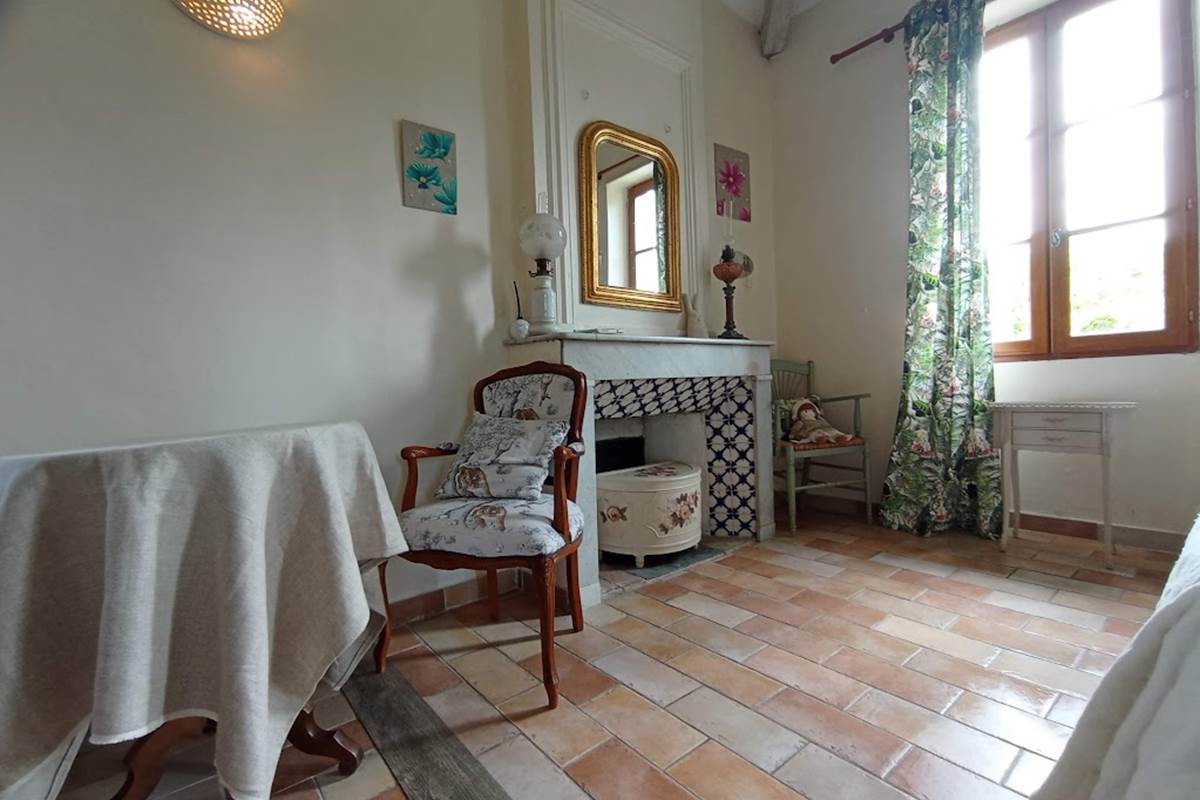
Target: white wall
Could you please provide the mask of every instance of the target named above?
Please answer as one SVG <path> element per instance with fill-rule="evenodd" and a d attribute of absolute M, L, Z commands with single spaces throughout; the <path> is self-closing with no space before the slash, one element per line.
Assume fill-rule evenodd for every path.
<path fill-rule="evenodd" d="M 692 150 L 702 142 L 703 131 L 694 126 L 697 108 L 704 104 L 698 65 L 700 50 L 700 25 L 687 0 L 664 0 L 647 4 L 593 0 L 544 0 L 562 26 L 557 42 L 538 45 L 554 63 L 560 93 L 545 111 L 557 122 L 559 140 L 550 144 L 548 157 L 560 161 L 565 172 L 559 193 L 571 236 L 558 279 L 563 321 L 568 329 L 617 328 L 629 333 L 679 334 L 685 326 L 682 313 L 635 311 L 581 302 L 580 243 L 578 237 L 577 136 L 587 124 L 599 120 L 612 122 L 662 142 L 671 151 L 680 173 L 679 221 L 681 282 L 684 293 L 694 290 L 693 264 L 697 240 Z M 535 3 L 534 13 L 540 14 L 541 3 Z"/>
<path fill-rule="evenodd" d="M 35 452 L 281 423 L 334 419 L 360 419 L 373 439 L 389 486 L 402 479 L 393 454 L 404 444 L 455 439 L 464 428 L 474 381 L 508 359 L 501 342 L 513 312 L 510 282 L 529 267 L 516 244 L 515 227 L 533 209 L 528 34 L 524 3 L 487 1 L 288 0 L 285 24 L 266 41 L 240 43 L 205 31 L 163 0 L 5 0 L 0 3 L 0 434 L 0 453 Z M 698 169 L 680 176 L 688 191 L 710 196 L 712 140 L 702 130 L 706 119 L 722 142 L 751 152 L 757 201 L 753 225 L 739 227 L 739 245 L 757 257 L 758 273 L 738 294 L 744 330 L 759 337 L 773 334 L 768 91 L 753 29 L 712 0 L 697 15 L 691 0 L 649 4 L 623 0 L 604 4 L 696 61 Z M 401 204 L 396 125 L 402 117 L 432 124 L 458 134 L 460 202 L 457 218 L 408 209 Z M 405 565 L 392 571 L 392 598 L 415 595 L 467 577 Z M 705 71 L 715 75 L 707 100 L 700 84 Z M 640 101 L 633 95 L 613 98 L 609 109 Z M 650 121 L 617 118 L 648 130 Z"/>
<path fill-rule="evenodd" d="M 464 428 L 472 382 L 506 360 L 500 342 L 510 318 L 511 281 L 526 264 L 515 243 L 516 225 L 532 209 L 526 28 L 522 5 L 484 0 L 377 2 L 370 0 L 289 0 L 284 25 L 267 40 L 246 44 L 209 33 L 163 0 L 5 0 L 0 12 L 0 453 L 28 452 L 299 421 L 354 418 L 365 423 L 391 486 L 401 478 L 393 454 L 404 444 L 455 439 Z M 401 206 L 396 124 L 403 116 L 458 133 L 461 215 L 451 218 Z M 409 566 L 392 570 L 394 596 L 413 595 L 464 577 Z"/>
<path fill-rule="evenodd" d="M 908 183 L 907 114 L 907 70 L 900 42 L 871 47 L 833 67 L 829 55 L 904 17 L 910 0 L 842 0 L 821 3 L 794 22 L 788 50 L 771 60 L 774 145 L 779 354 L 785 358 L 816 361 L 818 393 L 870 392 L 873 397 L 864 404 L 864 430 L 873 444 L 874 496 L 878 499 L 894 428 L 903 358 Z"/>
<path fill-rule="evenodd" d="M 817 360 L 819 389 L 824 392 L 871 391 L 866 431 L 876 445 L 874 460 L 878 498 L 893 432 L 902 362 L 907 211 L 907 76 L 901 39 L 871 47 L 832 67 L 827 56 L 901 19 L 911 4 L 906 0 L 825 0 L 794 23 L 789 50 L 772 61 L 774 121 L 780 352 L 785 356 Z M 1113 465 L 1114 517 L 1122 525 L 1185 532 L 1200 503 L 1197 476 L 1200 472 L 1200 354 L 1009 363 L 996 366 L 998 399 L 1135 399 L 1141 404 L 1117 433 Z M 1065 457 L 1030 453 L 1022 463 L 1023 507 L 1031 513 L 1089 519 L 1098 518 L 1094 465 Z"/>
<path fill-rule="evenodd" d="M 708 328 L 719 331 L 724 318 L 713 298 L 720 291 L 709 270 L 719 257 L 721 240 L 716 224 L 712 166 L 713 139 L 751 152 L 755 202 L 754 223 L 738 226 L 738 246 L 756 258 L 757 272 L 749 284 L 739 285 L 739 307 L 747 334 L 770 339 L 774 333 L 773 233 L 771 211 L 770 95 L 766 62 L 759 55 L 755 28 L 715 0 L 655 0 L 530 0 L 535 32 L 535 114 L 545 116 L 534 123 L 534 133 L 546 139 L 538 148 L 537 179 L 558 194 L 572 235 L 558 280 L 563 319 L 568 328 L 615 327 L 631 333 L 680 334 L 685 326 L 683 314 L 635 311 L 581 303 L 577 272 L 575 147 L 579 131 L 589 122 L 606 119 L 660 140 L 672 151 L 681 172 L 681 268 L 684 293 L 699 292 Z"/>
<path fill-rule="evenodd" d="M 1079 399 L 1135 400 L 1139 408 L 1118 418 L 1114 438 L 1112 461 L 1113 513 L 1116 522 L 1127 526 L 1186 533 L 1200 508 L 1200 359 L 1200 354 L 1166 355 L 1008 363 L 996 367 L 997 396 L 1004 400 L 1058 400 Z M 1099 460 L 1053 454 L 1029 453 L 1021 455 L 1022 508 L 1030 512 L 1070 518 L 1094 520 L 1099 519 Z"/>
<path fill-rule="evenodd" d="M 716 199 L 712 144 L 716 142 L 749 153 L 753 208 L 751 223 L 734 222 L 735 247 L 754 258 L 755 274 L 736 283 L 735 314 L 739 330 L 753 339 L 776 340 L 776 253 L 775 230 L 776 174 L 773 145 L 771 69 L 768 61 L 760 55 L 758 33 L 750 23 L 730 11 L 720 0 L 703 0 L 703 61 L 706 139 L 700 153 L 704 184 L 698 215 L 707 223 L 706 247 L 700 252 L 698 270 L 706 285 L 706 320 L 711 331 L 719 332 L 725 323 L 722 287 L 711 275 L 711 266 L 718 262 L 726 231 L 725 221 L 715 214 Z"/>

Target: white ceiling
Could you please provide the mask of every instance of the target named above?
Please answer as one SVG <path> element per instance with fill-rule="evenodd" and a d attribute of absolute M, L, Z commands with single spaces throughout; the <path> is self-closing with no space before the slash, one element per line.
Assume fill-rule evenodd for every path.
<path fill-rule="evenodd" d="M 722 0 L 723 4 L 758 28 L 761 23 L 765 6 L 766 0 Z M 814 6 L 822 0 L 791 0 L 793 17 Z"/>

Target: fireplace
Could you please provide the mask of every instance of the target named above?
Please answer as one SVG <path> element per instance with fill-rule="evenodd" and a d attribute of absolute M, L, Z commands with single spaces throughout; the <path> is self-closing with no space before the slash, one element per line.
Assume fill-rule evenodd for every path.
<path fill-rule="evenodd" d="M 569 364 L 588 375 L 590 400 L 583 429 L 587 450 L 581 462 L 578 501 L 585 515 L 585 538 L 581 550 L 581 582 L 585 604 L 599 603 L 598 556 L 595 534 L 598 520 L 596 474 L 602 470 L 672 460 L 700 467 L 702 482 L 702 527 L 709 535 L 768 538 L 774 535 L 770 409 L 770 342 L 570 333 L 533 337 L 510 344 L 510 360 L 515 364 L 539 360 Z"/>
<path fill-rule="evenodd" d="M 593 390 L 597 437 L 597 472 L 601 472 L 600 433 L 613 421 L 638 420 L 642 436 L 642 464 L 647 461 L 674 460 L 702 467 L 704 494 L 704 531 L 709 534 L 734 536 L 753 535 L 758 531 L 756 443 L 756 427 L 753 385 L 749 378 L 738 376 L 689 377 L 594 381 Z M 627 426 L 603 449 L 608 457 L 617 449 L 628 455 L 638 449 L 627 441 L 636 437 L 636 427 Z"/>

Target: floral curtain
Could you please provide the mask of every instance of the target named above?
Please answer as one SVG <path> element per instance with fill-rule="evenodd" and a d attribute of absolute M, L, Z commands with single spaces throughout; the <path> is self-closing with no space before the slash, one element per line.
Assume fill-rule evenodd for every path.
<path fill-rule="evenodd" d="M 656 159 L 653 163 L 653 175 L 656 204 L 656 224 L 657 234 L 656 238 L 659 285 L 657 291 L 661 293 L 667 292 L 667 250 L 666 195 L 665 176 L 660 164 Z"/>
<path fill-rule="evenodd" d="M 976 75 L 982 52 L 982 14 L 985 0 L 921 0 L 909 12 L 905 32 L 910 94 L 910 223 L 908 236 L 907 319 L 903 381 L 893 449 L 884 488 L 881 513 L 889 526 L 924 535 L 951 528 L 966 529 L 993 539 L 999 532 L 1002 513 L 1000 464 L 991 444 L 991 415 L 988 403 L 994 398 L 992 349 L 988 310 L 987 276 L 980 239 L 978 93 Z"/>

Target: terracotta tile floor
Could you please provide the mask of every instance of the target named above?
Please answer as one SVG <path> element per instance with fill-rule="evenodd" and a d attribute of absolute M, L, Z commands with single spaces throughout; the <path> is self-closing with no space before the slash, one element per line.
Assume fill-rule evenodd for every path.
<path fill-rule="evenodd" d="M 395 640 L 391 659 L 513 798 L 750 798 L 986 800 L 1026 796 L 1036 789 L 1058 757 L 1085 703 L 1114 658 L 1149 615 L 1174 556 L 1121 546 L 1116 571 L 1107 573 L 1095 543 L 1027 532 L 1002 555 L 993 543 L 954 533 L 925 540 L 836 516 L 808 514 L 795 534 L 748 545 L 655 583 L 633 582 L 587 613 L 589 627 L 575 635 L 561 616 L 557 646 L 562 698 L 556 712 L 544 710 L 534 604 L 524 595 L 505 596 L 502 622 L 491 623 L 478 603 L 406 629 Z M 285 752 L 276 782 L 282 797 L 339 800 L 404 797 L 377 755 L 371 752 L 357 775 L 343 779 L 323 761 Z M 175 755 L 164 786 L 173 800 L 211 796 L 215 785 L 200 767 L 212 744 Z M 111 795 L 108 747 L 87 752 L 73 773 L 69 800 Z M 341 695 L 328 695 L 317 706 L 322 724 L 339 725 L 370 748 Z"/>

